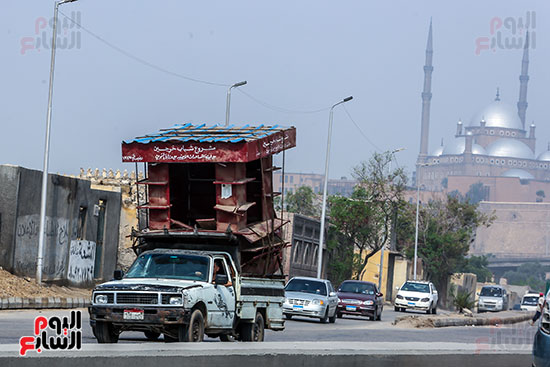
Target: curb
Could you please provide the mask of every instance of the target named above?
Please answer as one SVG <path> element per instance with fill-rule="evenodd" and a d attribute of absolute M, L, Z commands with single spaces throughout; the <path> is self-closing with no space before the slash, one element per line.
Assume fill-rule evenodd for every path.
<path fill-rule="evenodd" d="M 532 319 L 534 313 L 527 313 L 522 315 L 503 317 L 495 317 L 487 318 L 483 317 L 457 318 L 436 318 L 426 317 L 422 319 L 428 322 L 433 328 L 457 326 L 485 326 L 509 324 L 513 324 L 523 322 Z M 403 316 L 395 319 L 392 325 L 396 325 L 400 322 L 415 317 L 413 316 Z"/>
<path fill-rule="evenodd" d="M 28 298 L 20 297 L 9 297 L 5 298 L 0 298 L 0 310 L 11 309 L 67 309 L 87 307 L 90 303 L 90 299 L 83 297 L 42 297 Z"/>

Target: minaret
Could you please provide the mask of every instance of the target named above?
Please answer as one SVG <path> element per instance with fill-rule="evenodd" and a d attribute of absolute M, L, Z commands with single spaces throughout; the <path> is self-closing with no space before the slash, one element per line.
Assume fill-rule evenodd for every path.
<path fill-rule="evenodd" d="M 430 19 L 430 24 L 426 52 L 426 57 L 424 69 L 424 83 L 422 95 L 422 106 L 421 129 L 420 156 L 426 156 L 428 151 L 429 128 L 430 112 L 430 105 L 432 96 L 431 89 L 431 80 L 433 68 L 432 63 L 433 50 L 432 45 L 432 23 Z"/>
<path fill-rule="evenodd" d="M 517 104 L 518 114 L 522 123 L 524 131 L 525 130 L 525 126 L 526 110 L 528 105 L 527 100 L 527 91 L 529 76 L 528 77 L 529 55 L 529 34 L 530 33 L 526 32 L 525 42 L 523 52 L 522 65 L 521 69 L 520 82 L 520 87 L 519 100 Z"/>

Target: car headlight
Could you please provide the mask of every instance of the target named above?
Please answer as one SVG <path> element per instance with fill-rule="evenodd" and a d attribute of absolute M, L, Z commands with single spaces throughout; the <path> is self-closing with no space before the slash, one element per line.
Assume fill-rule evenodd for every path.
<path fill-rule="evenodd" d="M 178 296 L 179 297 L 170 297 L 169 302 L 170 305 L 180 306 L 183 305 L 183 298 Z"/>
<path fill-rule="evenodd" d="M 398 294 L 396 297 L 398 299 L 403 299 L 403 296 L 402 296 Z"/>
<path fill-rule="evenodd" d="M 370 300 L 365 300 L 367 301 L 363 301 L 363 305 L 373 305 L 374 303 L 374 301 Z"/>
<path fill-rule="evenodd" d="M 108 299 L 107 295 L 96 295 L 95 299 L 95 303 L 100 304 L 106 304 L 108 303 Z"/>
<path fill-rule="evenodd" d="M 338 303 L 341 303 L 342 301 L 339 297 L 338 299 Z"/>
<path fill-rule="evenodd" d="M 314 299 L 312 302 L 313 305 L 324 305 L 324 301 L 319 299 Z"/>
<path fill-rule="evenodd" d="M 429 298 L 425 298 L 421 299 L 421 302 L 428 302 L 429 300 Z"/>

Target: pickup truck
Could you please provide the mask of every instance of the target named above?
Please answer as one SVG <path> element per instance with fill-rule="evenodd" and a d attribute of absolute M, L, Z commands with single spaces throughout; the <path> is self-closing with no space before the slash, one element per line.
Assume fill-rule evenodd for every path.
<path fill-rule="evenodd" d="M 220 251 L 205 251 L 158 248 L 140 253 L 126 274 L 117 269 L 113 280 L 96 286 L 93 291 L 91 304 L 89 308 L 90 322 L 94 335 L 99 343 L 116 343 L 122 331 L 142 331 L 149 340 L 156 340 L 163 334 L 165 341 L 190 342 L 201 342 L 205 336 L 218 337 L 223 341 L 239 340 L 244 341 L 264 341 L 264 329 L 283 330 L 284 279 L 247 277 L 240 275 L 230 253 Z"/>

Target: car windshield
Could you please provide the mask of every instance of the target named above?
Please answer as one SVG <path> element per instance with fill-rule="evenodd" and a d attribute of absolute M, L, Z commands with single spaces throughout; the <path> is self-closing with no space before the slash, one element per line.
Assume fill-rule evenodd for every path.
<path fill-rule="evenodd" d="M 286 291 L 301 292 L 321 295 L 326 296 L 327 292 L 325 284 L 322 282 L 313 280 L 297 279 L 293 279 L 286 285 L 285 289 Z"/>
<path fill-rule="evenodd" d="M 355 293 L 360 294 L 373 295 L 375 294 L 375 290 L 374 285 L 368 283 L 352 282 L 344 282 L 341 286 L 339 290 L 340 292 Z"/>
<path fill-rule="evenodd" d="M 522 301 L 522 305 L 532 305 L 536 306 L 538 302 L 538 297 L 536 296 L 524 296 Z"/>
<path fill-rule="evenodd" d="M 480 293 L 480 296 L 491 297 L 498 297 L 502 296 L 502 291 L 500 288 L 490 287 L 483 287 Z"/>
<path fill-rule="evenodd" d="M 184 254 L 144 254 L 137 258 L 124 278 L 165 278 L 191 280 L 202 281 L 207 281 L 209 261 L 209 257 Z"/>
<path fill-rule="evenodd" d="M 423 293 L 430 293 L 429 285 L 424 283 L 423 283 L 406 282 L 401 288 L 401 290 L 406 291 L 418 292 Z"/>

